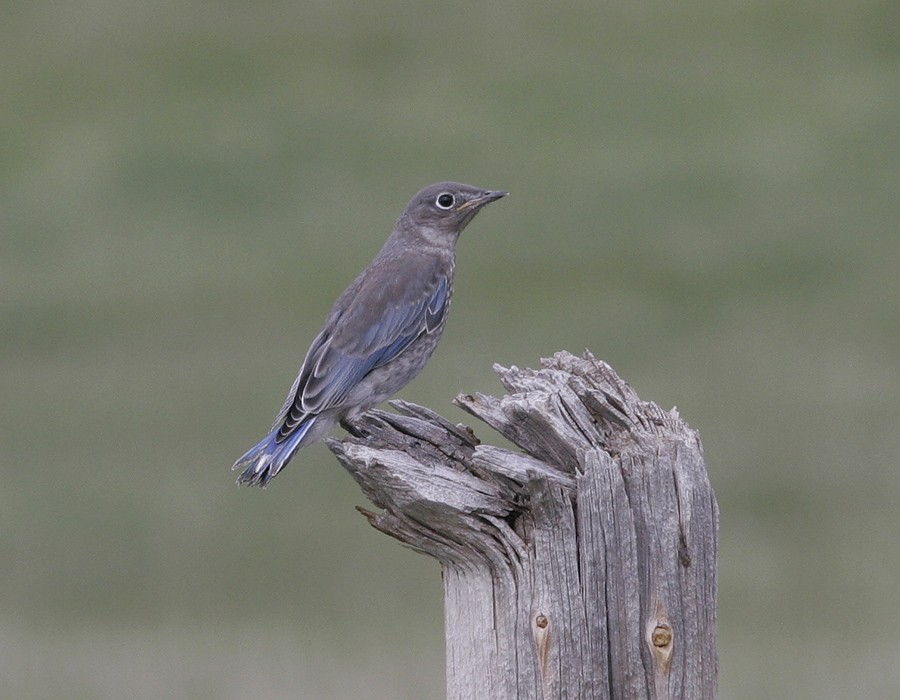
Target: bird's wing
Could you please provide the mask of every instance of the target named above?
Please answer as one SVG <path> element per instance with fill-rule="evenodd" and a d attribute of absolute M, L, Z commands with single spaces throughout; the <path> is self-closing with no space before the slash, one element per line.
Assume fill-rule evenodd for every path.
<path fill-rule="evenodd" d="M 450 281 L 447 273 L 433 266 L 417 281 L 395 277 L 376 285 L 363 278 L 348 290 L 350 297 L 345 309 L 329 317 L 329 322 L 312 343 L 300 372 L 273 427 L 279 429 L 279 436 L 283 441 L 306 418 L 339 405 L 368 373 L 394 360 L 419 336 L 440 329 L 450 299 Z"/>

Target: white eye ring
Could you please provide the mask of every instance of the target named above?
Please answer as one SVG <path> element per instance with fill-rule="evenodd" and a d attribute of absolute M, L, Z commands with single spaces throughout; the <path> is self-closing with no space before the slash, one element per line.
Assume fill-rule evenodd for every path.
<path fill-rule="evenodd" d="M 442 192 L 436 197 L 435 203 L 437 207 L 443 210 L 448 210 L 452 208 L 455 202 L 455 198 L 451 193 L 447 192 Z"/>

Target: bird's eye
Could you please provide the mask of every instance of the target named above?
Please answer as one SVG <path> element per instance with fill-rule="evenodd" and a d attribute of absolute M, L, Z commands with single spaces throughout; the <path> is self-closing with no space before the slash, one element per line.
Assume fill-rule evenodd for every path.
<path fill-rule="evenodd" d="M 436 204 L 440 209 L 449 210 L 454 204 L 455 200 L 453 195 L 449 193 L 446 192 L 439 194 L 436 200 Z"/>

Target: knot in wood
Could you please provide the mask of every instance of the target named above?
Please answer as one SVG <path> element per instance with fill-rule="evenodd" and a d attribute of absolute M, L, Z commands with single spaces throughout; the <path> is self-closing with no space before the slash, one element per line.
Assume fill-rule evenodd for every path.
<path fill-rule="evenodd" d="M 672 642 L 672 629 L 667 625 L 662 624 L 655 627 L 651 635 L 651 640 L 653 645 L 658 648 L 668 647 Z"/>
<path fill-rule="evenodd" d="M 549 621 L 547 617 L 542 614 L 538 614 L 535 620 L 536 626 L 541 629 L 545 629 L 549 625 Z"/>

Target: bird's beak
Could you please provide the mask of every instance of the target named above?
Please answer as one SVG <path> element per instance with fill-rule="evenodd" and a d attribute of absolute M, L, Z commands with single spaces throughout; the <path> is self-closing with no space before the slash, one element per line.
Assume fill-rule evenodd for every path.
<path fill-rule="evenodd" d="M 457 207 L 457 211 L 460 212 L 471 209 L 476 210 L 489 203 L 508 195 L 509 193 L 505 191 L 487 191 L 479 196 L 464 202 Z"/>

